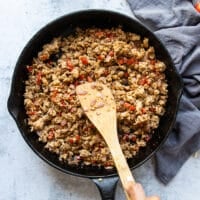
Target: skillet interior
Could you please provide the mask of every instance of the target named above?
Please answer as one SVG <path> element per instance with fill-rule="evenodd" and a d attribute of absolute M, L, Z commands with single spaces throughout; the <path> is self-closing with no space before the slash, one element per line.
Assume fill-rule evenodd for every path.
<path fill-rule="evenodd" d="M 44 44 L 50 42 L 54 37 L 62 35 L 68 35 L 74 32 L 75 28 L 78 27 L 85 28 L 93 26 L 97 27 L 106 28 L 116 27 L 121 25 L 124 31 L 130 31 L 149 38 L 150 40 L 150 45 L 153 45 L 155 49 L 157 58 L 163 61 L 167 65 L 166 76 L 168 83 L 169 96 L 166 107 L 166 113 L 161 119 L 160 124 L 154 135 L 145 148 L 141 148 L 137 156 L 128 161 L 130 167 L 133 169 L 139 166 L 152 156 L 165 140 L 169 132 L 173 125 L 175 118 L 182 89 L 182 83 L 179 75 L 178 75 L 170 57 L 166 49 L 156 37 L 149 30 L 139 23 L 131 18 L 115 12 L 99 10 L 90 10 L 86 11 L 81 11 L 64 16 L 52 22 L 39 31 L 28 43 L 21 54 L 16 65 L 13 77 L 10 96 L 8 100 L 8 109 L 16 122 L 19 129 L 22 135 L 30 147 L 44 160 L 56 168 L 66 173 L 81 176 L 94 178 L 103 177 L 115 176 L 117 171 L 113 170 L 108 171 L 103 169 L 88 167 L 81 168 L 77 167 L 70 167 L 59 162 L 57 155 L 51 153 L 43 148 L 43 144 L 37 141 L 37 135 L 30 132 L 29 128 L 26 123 L 27 114 L 26 115 L 23 103 L 24 100 L 23 95 L 25 90 L 25 86 L 24 82 L 27 78 L 26 65 L 31 63 L 32 58 L 39 52 Z"/>

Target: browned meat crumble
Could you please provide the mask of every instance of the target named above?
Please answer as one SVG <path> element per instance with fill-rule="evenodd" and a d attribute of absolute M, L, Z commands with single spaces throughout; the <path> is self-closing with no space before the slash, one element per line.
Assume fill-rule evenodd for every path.
<path fill-rule="evenodd" d="M 45 146 L 49 151 L 57 153 L 61 161 L 65 161 L 70 165 L 74 165 L 82 164 L 86 165 L 103 166 L 106 168 L 112 168 L 114 164 L 108 148 L 101 136 L 85 115 L 76 96 L 75 91 L 76 86 L 82 83 L 97 81 L 107 85 L 111 89 L 117 105 L 118 134 L 121 147 L 126 158 L 131 158 L 139 151 L 140 147 L 144 147 L 159 124 L 159 120 L 165 111 L 165 106 L 167 99 L 167 84 L 164 72 L 166 67 L 164 63 L 156 59 L 153 46 L 149 46 L 148 38 L 142 38 L 138 35 L 130 32 L 125 32 L 120 28 L 104 29 L 91 28 L 85 30 L 77 29 L 76 34 L 65 37 L 54 38 L 50 43 L 43 46 L 43 50 L 37 54 L 39 56 L 33 59 L 32 65 L 26 67 L 29 73 L 28 81 L 26 81 L 25 98 L 24 102 L 29 124 L 32 131 L 36 132 L 39 136 L 39 140 L 46 144 Z"/>

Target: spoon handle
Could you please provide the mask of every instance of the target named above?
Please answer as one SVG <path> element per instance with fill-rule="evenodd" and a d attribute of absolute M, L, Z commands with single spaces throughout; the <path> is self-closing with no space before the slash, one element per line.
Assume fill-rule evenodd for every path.
<path fill-rule="evenodd" d="M 111 153 L 117 170 L 123 187 L 125 191 L 126 187 L 127 189 L 127 184 L 131 182 L 135 183 L 135 181 L 126 160 L 122 151 L 117 137 L 116 138 L 112 138 L 112 140 L 107 143 L 109 147 Z M 129 200 L 128 194 L 125 192 L 126 196 L 127 200 Z"/>

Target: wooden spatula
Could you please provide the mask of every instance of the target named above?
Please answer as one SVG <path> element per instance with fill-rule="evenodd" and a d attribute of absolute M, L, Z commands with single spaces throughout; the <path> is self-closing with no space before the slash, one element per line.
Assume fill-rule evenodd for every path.
<path fill-rule="evenodd" d="M 87 83 L 77 86 L 76 93 L 83 109 L 85 113 L 90 120 L 95 126 L 98 130 L 104 139 L 108 146 L 112 155 L 113 159 L 124 189 L 125 189 L 130 181 L 135 182 L 126 160 L 121 149 L 118 138 L 117 133 L 116 105 L 115 101 L 110 89 L 101 83 L 94 82 L 92 83 Z M 129 198 L 125 191 L 125 193 L 128 200 Z"/>

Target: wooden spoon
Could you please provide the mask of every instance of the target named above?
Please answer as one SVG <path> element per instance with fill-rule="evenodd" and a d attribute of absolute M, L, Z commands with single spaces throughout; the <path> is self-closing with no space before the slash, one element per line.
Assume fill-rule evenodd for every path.
<path fill-rule="evenodd" d="M 116 107 L 115 101 L 113 96 L 109 88 L 104 85 L 100 83 L 92 82 L 94 83 L 87 83 L 80 85 L 76 87 L 76 93 L 83 109 L 85 113 L 90 120 L 95 126 L 98 130 L 104 139 L 108 146 L 112 155 L 117 170 L 123 186 L 124 190 L 127 188 L 128 182 L 130 185 L 130 181 L 135 182 L 126 160 L 121 149 L 118 138 L 117 131 Z M 125 193 L 128 200 L 129 198 L 126 192 Z"/>

